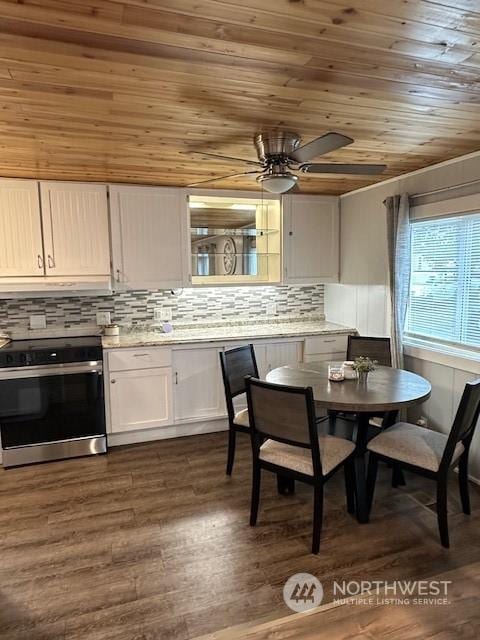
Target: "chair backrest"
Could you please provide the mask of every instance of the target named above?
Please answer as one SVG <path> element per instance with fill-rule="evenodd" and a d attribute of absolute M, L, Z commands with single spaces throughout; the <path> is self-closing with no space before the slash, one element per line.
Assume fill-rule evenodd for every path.
<path fill-rule="evenodd" d="M 258 378 L 258 369 L 253 344 L 235 348 L 224 352 L 219 352 L 228 413 L 230 418 L 233 419 L 234 410 L 233 407 L 233 398 L 246 392 L 246 385 L 245 380 L 246 376 L 250 376 Z"/>
<path fill-rule="evenodd" d="M 321 473 L 321 462 L 316 423 L 315 406 L 312 387 L 296 387 L 269 383 L 253 378 L 246 378 L 247 397 L 254 454 L 258 454 L 259 447 L 266 438 L 295 446 L 311 449 L 314 473 Z"/>
<path fill-rule="evenodd" d="M 358 357 L 363 356 L 377 361 L 379 365 L 388 366 L 392 366 L 391 343 L 390 338 L 376 337 L 369 337 L 350 335 L 348 337 L 347 356 L 347 360 L 354 360 Z"/>
<path fill-rule="evenodd" d="M 448 439 L 446 447 L 442 458 L 441 465 L 449 468 L 457 443 L 462 441 L 467 448 L 469 447 L 480 415 L 480 378 L 466 384 L 460 401 Z"/>

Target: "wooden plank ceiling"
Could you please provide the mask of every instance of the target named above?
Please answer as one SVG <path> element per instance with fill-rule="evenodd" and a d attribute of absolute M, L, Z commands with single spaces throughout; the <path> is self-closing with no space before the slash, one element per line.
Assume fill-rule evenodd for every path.
<path fill-rule="evenodd" d="M 255 132 L 281 128 L 296 131 L 307 141 L 332 129 L 355 138 L 353 145 L 323 157 L 330 162 L 387 163 L 388 169 L 383 177 L 301 176 L 301 191 L 321 193 L 341 193 L 480 148 L 480 0 L 0 0 L 0 175 L 29 177 L 179 185 L 248 169 L 240 164 L 206 159 L 186 153 L 190 148 L 256 159 L 252 138 Z M 244 178 L 213 183 L 216 188 L 256 188 L 255 180 Z"/>

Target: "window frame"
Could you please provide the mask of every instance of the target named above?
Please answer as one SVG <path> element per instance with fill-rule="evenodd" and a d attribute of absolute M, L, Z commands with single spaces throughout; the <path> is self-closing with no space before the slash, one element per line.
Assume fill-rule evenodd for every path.
<path fill-rule="evenodd" d="M 454 366 L 454 361 L 461 363 L 461 367 L 470 370 L 480 371 L 480 365 L 475 366 L 480 360 L 480 345 L 474 345 L 463 342 L 452 341 L 438 337 L 425 335 L 408 329 L 408 316 L 410 308 L 410 300 L 412 283 L 410 279 L 409 287 L 408 310 L 405 318 L 404 337 L 403 343 L 406 347 L 405 354 L 424 359 L 432 359 L 424 355 L 433 352 L 444 354 L 448 358 L 453 359 L 449 366 Z M 475 216 L 480 216 L 480 193 L 473 198 L 468 196 L 470 206 L 466 210 L 460 211 L 459 203 L 467 198 L 453 199 L 450 205 L 449 201 L 444 201 L 412 208 L 410 213 L 412 241 L 411 246 L 411 253 L 413 249 L 413 225 L 423 222 L 435 223 L 450 218 L 457 218 Z M 463 279 L 464 284 L 463 288 L 465 292 L 468 283 Z M 473 368 L 470 362 L 475 361 Z"/>

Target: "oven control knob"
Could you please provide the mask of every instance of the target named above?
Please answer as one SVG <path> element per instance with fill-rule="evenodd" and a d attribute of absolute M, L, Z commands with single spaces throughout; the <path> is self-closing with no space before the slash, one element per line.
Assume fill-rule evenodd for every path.
<path fill-rule="evenodd" d="M 23 365 L 30 365 L 32 362 L 32 357 L 30 353 L 21 353 L 19 357 L 20 363 Z"/>

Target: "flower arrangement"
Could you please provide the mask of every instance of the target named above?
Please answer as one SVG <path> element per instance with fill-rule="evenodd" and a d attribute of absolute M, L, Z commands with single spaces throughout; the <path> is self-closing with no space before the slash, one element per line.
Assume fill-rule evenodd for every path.
<path fill-rule="evenodd" d="M 359 356 L 355 360 L 352 366 L 354 370 L 358 373 L 367 373 L 375 370 L 376 366 L 379 362 L 377 360 L 373 360 L 367 357 Z"/>

